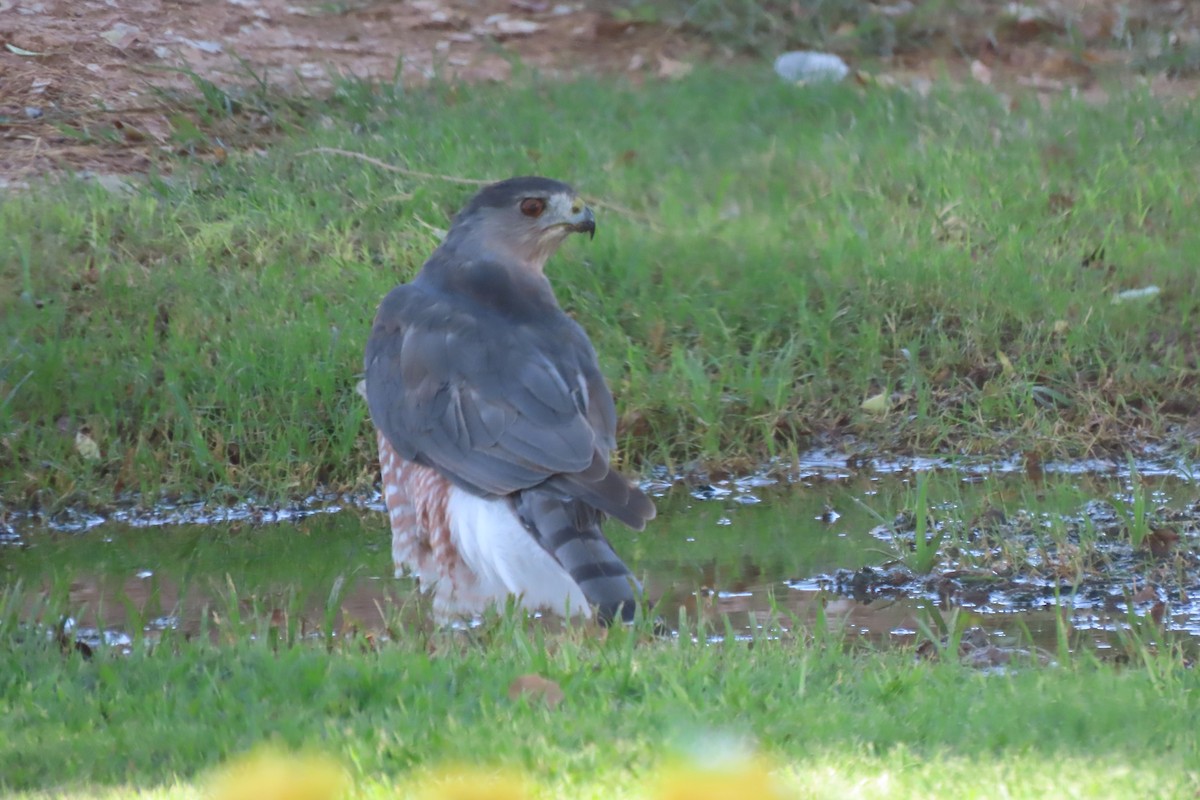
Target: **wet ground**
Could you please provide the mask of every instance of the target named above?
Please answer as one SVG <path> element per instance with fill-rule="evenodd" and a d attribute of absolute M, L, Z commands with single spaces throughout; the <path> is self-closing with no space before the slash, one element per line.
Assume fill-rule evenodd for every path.
<path fill-rule="evenodd" d="M 614 545 L 642 577 L 664 621 L 704 619 L 718 635 L 730 628 L 738 635 L 783 635 L 819 626 L 885 646 L 937 640 L 953 625 L 966 632 L 959 652 L 981 665 L 1003 664 L 1015 654 L 1049 658 L 1063 633 L 1071 647 L 1116 652 L 1134 631 L 1142 642 L 1200 645 L 1200 492 L 1197 466 L 1168 459 L 1123 463 L 1030 464 L 1026 461 L 864 460 L 822 450 L 742 479 L 698 480 L 659 474 L 646 484 L 660 499 L 660 518 L 643 534 L 610 525 Z M 11 516 L 0 527 L 0 562 L 5 586 L 21 583 L 28 597 L 57 596 L 78 611 L 69 625 L 70 634 L 92 645 L 101 638 L 125 647 L 133 635 L 177 628 L 189 633 L 229 616 L 289 619 L 301 633 L 351 629 L 393 635 L 421 622 L 412 582 L 392 578 L 386 526 L 377 498 L 325 497 L 289 508 L 177 506 L 142 512 L 116 509 L 104 515 L 65 512 L 51 519 Z"/>

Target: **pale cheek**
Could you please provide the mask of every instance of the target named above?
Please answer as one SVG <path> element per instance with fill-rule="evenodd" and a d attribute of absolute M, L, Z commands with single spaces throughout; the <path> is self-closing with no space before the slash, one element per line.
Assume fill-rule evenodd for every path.
<path fill-rule="evenodd" d="M 562 242 L 567 236 L 569 232 L 565 229 L 560 227 L 555 227 L 542 232 L 540 237 L 543 242 L 552 245 L 556 245 Z"/>

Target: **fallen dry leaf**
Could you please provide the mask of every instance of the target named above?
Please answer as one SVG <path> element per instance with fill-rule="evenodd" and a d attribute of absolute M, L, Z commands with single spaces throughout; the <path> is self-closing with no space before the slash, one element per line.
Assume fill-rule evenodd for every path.
<path fill-rule="evenodd" d="M 90 436 L 86 429 L 82 429 L 76 433 L 74 447 L 81 457 L 88 461 L 98 461 L 101 457 L 101 453 L 98 445 L 94 439 Z"/>
<path fill-rule="evenodd" d="M 1115 10 L 1110 9 L 1085 10 L 1077 27 L 1078 32 L 1086 42 L 1106 42 L 1114 37 L 1114 32 L 1118 26 L 1118 19 Z"/>
<path fill-rule="evenodd" d="M 593 30 L 593 36 L 597 39 L 614 39 L 625 35 L 636 28 L 638 24 L 636 21 L 630 20 L 609 18 L 605 17 L 597 20 Z"/>
<path fill-rule="evenodd" d="M 1164 558 L 1168 556 L 1181 537 L 1177 532 L 1169 528 L 1154 528 L 1144 541 L 1152 556 L 1156 558 Z"/>
<path fill-rule="evenodd" d="M 560 705 L 565 696 L 559 685 L 555 682 L 536 674 L 526 674 L 515 679 L 509 686 L 508 693 L 509 699 L 515 701 L 522 697 L 527 697 L 535 701 L 541 699 L 549 709 L 554 710 Z"/>
<path fill-rule="evenodd" d="M 1070 194 L 1055 192 L 1048 195 L 1048 208 L 1053 213 L 1064 213 L 1072 209 L 1075 203 L 1074 199 Z"/>
<path fill-rule="evenodd" d="M 930 639 L 926 639 L 916 648 L 916 654 L 919 659 L 934 661 L 940 659 L 940 652 L 937 643 Z"/>
<path fill-rule="evenodd" d="M 692 64 L 660 55 L 659 58 L 659 66 L 657 72 L 659 78 L 670 80 L 676 80 L 684 77 L 691 73 L 694 68 Z"/>
<path fill-rule="evenodd" d="M 121 22 L 117 22 L 112 28 L 100 34 L 100 37 L 119 50 L 125 50 L 142 34 L 141 30 L 136 26 Z"/>
<path fill-rule="evenodd" d="M 860 404 L 860 408 L 868 413 L 879 414 L 886 414 L 889 408 L 889 396 L 887 392 L 882 392 L 866 399 Z"/>
<path fill-rule="evenodd" d="M 1149 602 L 1158 600 L 1158 596 L 1157 592 L 1153 586 L 1149 584 L 1144 584 L 1141 589 L 1134 593 L 1130 599 L 1133 603 Z"/>
<path fill-rule="evenodd" d="M 1092 69 L 1080 59 L 1071 54 L 1056 51 L 1051 53 L 1038 65 L 1037 72 L 1042 78 L 1061 81 L 1069 79 L 1079 79 L 1091 77 Z"/>
<path fill-rule="evenodd" d="M 992 77 L 991 69 L 982 62 L 978 60 L 973 60 L 970 66 L 970 71 L 973 78 L 980 83 L 984 85 L 991 85 Z"/>
<path fill-rule="evenodd" d="M 881 81 L 873 75 L 863 70 L 856 69 L 850 74 L 855 83 L 861 87 L 868 88 L 873 86 L 882 85 Z"/>
<path fill-rule="evenodd" d="M 1065 32 L 1065 27 L 1061 22 L 1050 17 L 1047 9 L 1015 3 L 1010 3 L 1006 10 L 1008 17 L 1001 26 L 1000 35 L 1007 41 L 1015 43 L 1027 43 L 1050 34 L 1060 34 Z"/>
<path fill-rule="evenodd" d="M 1038 451 L 1026 451 L 1023 455 L 1023 464 L 1026 476 L 1031 482 L 1040 483 L 1044 480 L 1043 457 Z"/>
<path fill-rule="evenodd" d="M 1004 352 L 997 350 L 997 358 L 1001 365 L 1003 374 L 1010 376 L 1014 375 L 1016 371 L 1011 361 Z"/>

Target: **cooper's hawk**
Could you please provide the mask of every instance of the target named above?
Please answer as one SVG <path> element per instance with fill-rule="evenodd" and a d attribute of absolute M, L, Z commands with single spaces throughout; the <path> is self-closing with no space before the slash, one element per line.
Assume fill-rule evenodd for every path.
<path fill-rule="evenodd" d="M 588 615 L 596 608 L 602 620 L 632 619 L 639 586 L 600 530 L 607 514 L 638 530 L 656 515 L 652 501 L 610 466 L 616 427 L 614 404 L 585 331 L 561 310 L 542 268 L 570 232 L 595 233 L 594 216 L 567 184 L 541 177 L 520 177 L 487 186 L 458 214 L 445 238 L 412 282 L 392 289 L 379 307 L 365 353 L 365 393 L 377 432 L 384 495 L 391 522 L 393 560 L 398 573 L 407 567 L 434 596 L 434 611 L 440 617 L 470 614 L 515 595 L 525 608 Z"/>

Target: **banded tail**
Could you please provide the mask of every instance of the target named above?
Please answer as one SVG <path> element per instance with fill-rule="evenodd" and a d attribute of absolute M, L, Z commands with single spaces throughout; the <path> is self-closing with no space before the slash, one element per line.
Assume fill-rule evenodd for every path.
<path fill-rule="evenodd" d="M 618 619 L 624 622 L 633 622 L 641 585 L 617 555 L 601 531 L 604 513 L 580 500 L 563 498 L 556 493 L 529 489 L 515 498 L 515 507 L 519 518 L 541 546 L 569 573 L 591 605 L 596 607 L 599 620 L 606 625 Z"/>

